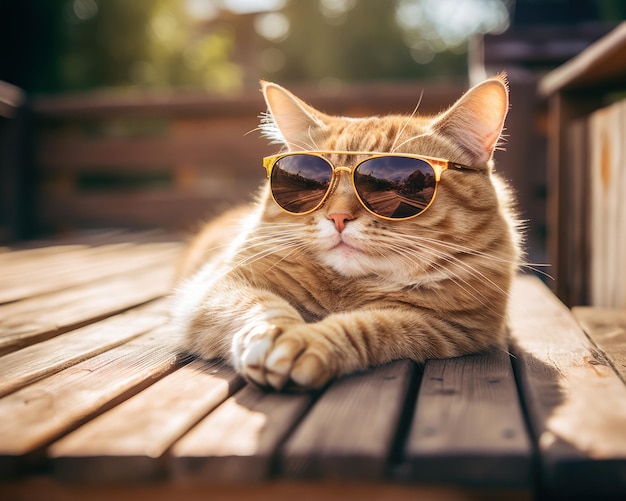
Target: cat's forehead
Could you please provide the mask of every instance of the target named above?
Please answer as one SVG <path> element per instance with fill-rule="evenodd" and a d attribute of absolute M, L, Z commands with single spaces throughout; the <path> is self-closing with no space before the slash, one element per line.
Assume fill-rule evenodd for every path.
<path fill-rule="evenodd" d="M 427 133 L 429 120 L 425 118 L 390 115 L 392 116 L 372 117 L 357 119 L 342 119 L 334 123 L 327 135 L 325 148 L 331 150 L 384 152 L 388 151 L 411 152 L 417 147 L 419 150 L 420 137 Z"/>

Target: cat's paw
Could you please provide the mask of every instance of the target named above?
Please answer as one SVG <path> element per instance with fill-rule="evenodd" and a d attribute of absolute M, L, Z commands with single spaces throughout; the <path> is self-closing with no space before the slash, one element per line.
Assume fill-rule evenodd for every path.
<path fill-rule="evenodd" d="M 319 388 L 328 382 L 335 374 L 332 361 L 332 354 L 323 343 L 308 329 L 306 324 L 296 327 L 281 328 L 271 324 L 261 324 L 249 332 L 242 341 L 235 354 L 237 368 L 246 379 L 262 387 L 271 387 L 278 390 L 288 387 L 307 389 Z"/>

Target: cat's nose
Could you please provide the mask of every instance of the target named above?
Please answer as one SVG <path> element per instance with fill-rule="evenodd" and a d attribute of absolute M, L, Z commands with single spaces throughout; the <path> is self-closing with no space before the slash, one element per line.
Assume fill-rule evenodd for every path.
<path fill-rule="evenodd" d="M 328 219 L 333 221 L 337 230 L 341 233 L 345 228 L 347 222 L 352 220 L 355 218 L 351 215 L 346 213 L 332 213 L 327 216 Z"/>

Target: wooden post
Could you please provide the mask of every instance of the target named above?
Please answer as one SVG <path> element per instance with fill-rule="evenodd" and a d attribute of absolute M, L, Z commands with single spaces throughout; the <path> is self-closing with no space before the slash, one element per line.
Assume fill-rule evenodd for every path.
<path fill-rule="evenodd" d="M 24 194 L 27 175 L 24 144 L 25 138 L 24 130 L 26 126 L 27 113 L 24 107 L 25 101 L 25 96 L 21 89 L 4 82 L 0 81 L 0 242 L 8 242 L 25 236 L 27 223 L 27 216 L 24 210 Z"/>

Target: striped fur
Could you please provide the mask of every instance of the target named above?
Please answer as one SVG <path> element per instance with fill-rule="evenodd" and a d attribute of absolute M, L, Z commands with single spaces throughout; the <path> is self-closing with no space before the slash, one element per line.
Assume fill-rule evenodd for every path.
<path fill-rule="evenodd" d="M 423 214 L 411 220 L 392 222 L 373 217 L 359 205 L 347 175 L 341 172 L 330 196 L 320 209 L 304 217 L 285 214 L 272 201 L 266 185 L 261 191 L 256 204 L 228 213 L 206 226 L 191 249 L 180 271 L 185 275 L 176 292 L 173 317 L 185 334 L 185 349 L 202 357 L 227 359 L 250 381 L 273 388 L 322 386 L 332 378 L 400 358 L 410 358 L 420 362 L 430 358 L 454 357 L 483 350 L 503 342 L 509 289 L 519 258 L 519 238 L 507 188 L 492 171 L 492 154 L 498 143 L 508 106 L 508 91 L 504 78 L 498 76 L 474 87 L 447 111 L 435 117 L 393 116 L 356 119 L 324 115 L 276 84 L 262 83 L 269 111 L 262 125 L 266 137 L 290 150 L 353 150 L 405 152 L 439 157 L 482 168 L 482 172 L 444 171 L 435 203 Z M 345 214 L 347 222 L 343 233 L 336 228 L 330 214 Z M 335 165 L 348 165 L 352 158 L 333 158 Z"/>

